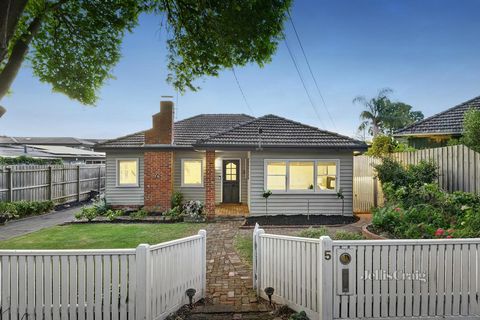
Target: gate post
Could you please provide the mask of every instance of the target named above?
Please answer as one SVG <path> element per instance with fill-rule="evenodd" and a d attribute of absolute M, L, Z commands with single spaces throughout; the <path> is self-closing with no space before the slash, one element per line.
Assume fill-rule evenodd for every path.
<path fill-rule="evenodd" d="M 320 260 L 318 264 L 318 282 L 317 286 L 318 294 L 318 304 L 319 320 L 333 320 L 333 281 L 334 277 L 333 272 L 333 262 L 332 241 L 330 237 L 326 236 L 321 236 L 320 240 L 318 256 Z"/>
<path fill-rule="evenodd" d="M 206 242 L 207 238 L 207 234 L 206 230 L 202 229 L 200 230 L 199 230 L 198 234 L 202 236 L 202 257 L 201 255 L 202 263 L 202 292 L 201 294 L 202 298 L 206 298 L 207 293 L 206 286 L 206 276 L 207 270 L 206 263 L 207 265 L 206 256 L 206 248 L 207 244 Z"/>
<path fill-rule="evenodd" d="M 260 258 L 262 249 L 260 243 L 260 235 L 265 233 L 263 229 L 260 229 L 259 225 L 257 224 L 256 224 L 253 235 L 253 288 L 257 290 L 257 295 L 260 295 L 261 286 L 260 283 L 260 274 L 259 270 L 261 270 L 261 260 Z"/>
<path fill-rule="evenodd" d="M 136 300 L 136 314 L 135 319 L 140 320 L 151 320 L 151 279 L 150 246 L 147 244 L 140 244 L 136 249 Z"/>

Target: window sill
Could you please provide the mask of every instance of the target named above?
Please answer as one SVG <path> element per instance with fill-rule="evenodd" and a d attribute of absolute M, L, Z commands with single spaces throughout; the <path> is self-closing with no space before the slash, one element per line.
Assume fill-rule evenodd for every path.
<path fill-rule="evenodd" d="M 138 188 L 141 186 L 137 185 L 116 185 L 116 188 Z"/>
<path fill-rule="evenodd" d="M 184 188 L 202 188 L 204 187 L 203 183 L 202 185 L 182 185 L 179 187 Z"/>
<path fill-rule="evenodd" d="M 331 190 L 333 191 L 272 191 L 272 195 L 330 195 L 335 194 L 338 192 L 335 190 Z"/>

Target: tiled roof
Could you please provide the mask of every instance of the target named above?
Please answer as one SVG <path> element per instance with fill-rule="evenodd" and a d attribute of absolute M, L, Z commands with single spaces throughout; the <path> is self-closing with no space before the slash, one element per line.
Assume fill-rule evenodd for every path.
<path fill-rule="evenodd" d="M 196 116 L 179 121 L 174 124 L 174 145 L 185 146 L 190 146 L 199 139 L 207 138 L 213 134 L 220 133 L 237 125 L 254 119 L 253 117 L 243 114 L 201 114 Z M 104 142 L 96 145 L 96 148 L 112 148 L 135 147 L 141 147 L 145 144 L 144 131 L 139 132 L 122 137 Z"/>
<path fill-rule="evenodd" d="M 464 115 L 467 110 L 472 107 L 475 108 L 480 109 L 480 96 L 453 107 L 442 112 L 415 123 L 400 130 L 395 133 L 396 136 L 402 136 L 426 134 L 461 134 L 463 131 L 463 125 Z"/>
<path fill-rule="evenodd" d="M 259 128 L 261 130 L 261 147 L 270 147 L 286 148 L 290 147 L 309 148 L 322 148 L 361 149 L 366 149 L 366 143 L 351 138 L 300 123 L 274 115 L 266 115 L 235 127 L 226 131 L 198 141 L 196 145 L 206 147 L 210 146 L 215 147 L 241 146 L 246 147 L 258 147 L 260 140 Z"/>
<path fill-rule="evenodd" d="M 0 139 L 0 144 L 19 144 L 42 145 L 79 145 L 92 146 L 96 143 L 87 139 L 82 139 L 71 137 L 12 137 L 2 136 Z"/>

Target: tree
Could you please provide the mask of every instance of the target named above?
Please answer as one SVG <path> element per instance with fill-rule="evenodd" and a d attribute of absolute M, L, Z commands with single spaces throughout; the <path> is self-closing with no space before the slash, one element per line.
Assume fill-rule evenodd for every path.
<path fill-rule="evenodd" d="M 369 100 L 363 96 L 357 96 L 353 101 L 353 103 L 358 103 L 363 105 L 365 109 L 361 112 L 360 117 L 362 121 L 359 127 L 359 130 L 363 130 L 368 129 L 369 134 L 375 137 L 382 132 L 384 116 L 384 111 L 386 108 L 386 104 L 390 102 L 388 95 L 393 92 L 391 88 L 385 88 L 380 90 L 377 96 Z"/>
<path fill-rule="evenodd" d="M 368 99 L 363 96 L 356 97 L 353 101 L 355 103 L 359 103 L 365 107 L 365 110 L 361 112 L 360 117 L 362 121 L 359 127 L 360 132 L 361 131 L 368 129 L 369 134 L 375 137 L 380 134 L 391 134 L 395 131 L 422 119 L 424 117 L 422 112 L 418 111 L 412 111 L 412 106 L 409 105 L 402 102 L 394 102 L 390 100 L 389 95 L 394 91 L 391 89 L 385 88 L 380 90 L 377 96 L 368 100 Z"/>
<path fill-rule="evenodd" d="M 464 144 L 473 150 L 480 152 L 480 110 L 474 108 L 470 108 L 464 115 L 464 122 L 463 124 L 464 130 L 462 139 L 461 139 Z"/>
<path fill-rule="evenodd" d="M 6 95 L 22 65 L 28 59 L 35 75 L 43 82 L 51 84 L 54 91 L 63 93 L 84 104 L 93 104 L 97 101 L 99 88 L 112 76 L 111 71 L 120 58 L 121 43 L 126 32 L 131 32 L 138 22 L 138 17 L 142 13 L 165 15 L 168 29 L 167 50 L 168 67 L 170 71 L 167 80 L 179 91 L 199 89 L 193 82 L 204 76 L 217 76 L 222 69 L 254 63 L 262 66 L 269 62 L 282 36 L 283 23 L 292 0 L 213 0 L 207 1 L 187 0 L 1 0 L 0 5 L 0 100 Z"/>

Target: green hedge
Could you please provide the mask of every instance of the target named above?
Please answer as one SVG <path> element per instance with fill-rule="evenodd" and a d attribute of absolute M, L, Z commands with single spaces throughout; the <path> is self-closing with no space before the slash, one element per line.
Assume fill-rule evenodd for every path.
<path fill-rule="evenodd" d="M 60 159 L 38 159 L 26 156 L 20 156 L 18 157 L 12 158 L 0 157 L 0 165 L 54 165 L 60 165 L 64 162 Z"/>

